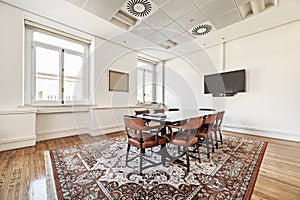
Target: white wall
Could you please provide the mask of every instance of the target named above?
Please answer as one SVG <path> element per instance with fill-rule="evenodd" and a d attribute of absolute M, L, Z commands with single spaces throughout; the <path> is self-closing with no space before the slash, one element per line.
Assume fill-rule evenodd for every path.
<path fill-rule="evenodd" d="M 178 107 L 182 109 L 197 109 L 203 107 L 215 107 L 220 109 L 224 109 L 224 100 L 220 101 L 220 99 L 211 98 L 211 95 L 205 95 L 203 91 L 204 89 L 203 75 L 220 71 L 221 67 L 221 56 L 220 52 L 221 46 L 217 46 L 211 47 L 205 50 L 198 51 L 175 59 L 168 60 L 165 65 L 165 85 L 166 99 L 165 103 L 167 107 Z"/>
<path fill-rule="evenodd" d="M 166 103 L 171 105 L 176 104 L 183 107 L 214 107 L 220 110 L 225 109 L 224 129 L 272 137 L 300 141 L 300 129 L 298 125 L 300 106 L 300 93 L 300 86 L 299 82 L 300 72 L 299 64 L 300 60 L 299 54 L 300 50 L 300 21 L 292 23 L 235 40 L 227 42 L 224 49 L 224 62 L 225 71 L 240 69 L 246 69 L 247 77 L 247 93 L 240 93 L 233 97 L 219 98 L 213 98 L 209 95 L 203 95 L 203 75 L 223 70 L 222 64 L 223 60 L 222 54 L 223 50 L 222 45 L 217 46 L 190 54 L 182 58 L 173 59 L 167 62 L 167 70 L 172 72 L 166 78 L 166 84 L 172 88 L 179 88 L 179 93 L 174 89 L 179 97 L 180 105 L 175 98 L 169 99 Z M 200 73 L 196 74 L 195 65 Z M 182 90 L 188 91 L 184 94 Z"/>
<path fill-rule="evenodd" d="M 23 73 L 22 69 L 23 65 L 23 12 L 10 6 L 0 3 L 0 22 L 1 26 L 0 37 L 0 45 L 1 43 L 0 52 L 0 71 L 1 69 L 0 78 L 0 92 L 1 96 L 0 101 L 0 108 L 7 109 L 14 109 L 17 105 L 21 105 L 22 101 L 22 83 Z"/>
<path fill-rule="evenodd" d="M 23 105 L 24 43 L 24 19 L 29 19 L 47 25 L 61 29 L 65 27 L 65 31 L 72 31 L 73 34 L 81 36 L 84 35 L 93 38 L 89 33 L 102 33 L 110 30 L 104 30 L 103 26 L 94 26 L 101 20 L 90 14 L 82 13 L 85 12 L 70 4 L 64 3 L 69 13 L 77 13 L 73 19 L 69 19 L 66 12 L 59 14 L 54 10 L 47 12 L 47 18 L 42 17 L 18 8 L 0 2 L 0 23 L 2 27 L 0 34 L 0 41 L 1 45 L 0 50 L 0 91 L 1 95 L 0 102 L 0 113 L 7 113 L 7 110 L 13 110 L 13 114 L 2 114 L 1 118 L 6 117 L 7 119 L 2 122 L 7 125 L 0 130 L 0 150 L 24 146 L 24 144 L 30 145 L 34 145 L 36 141 L 85 133 L 94 128 L 103 129 L 100 134 L 111 132 L 116 128 L 112 126 L 112 121 L 120 126 L 122 118 L 116 120 L 115 118 L 127 113 L 127 109 L 123 112 L 114 111 L 115 107 L 123 106 L 124 107 L 136 104 L 136 73 L 134 69 L 136 67 L 137 53 L 128 49 L 106 41 L 100 38 L 96 38 L 95 44 L 95 48 L 91 53 L 91 63 L 95 63 L 95 69 L 91 67 L 90 87 L 94 105 L 78 107 L 37 107 L 36 112 L 25 115 L 19 111 Z M 130 93 L 108 92 L 108 69 L 112 69 L 129 73 L 130 77 Z M 97 115 L 98 119 L 101 123 L 94 127 L 91 122 L 91 111 L 87 108 L 96 106 L 102 108 L 104 107 L 111 111 Z M 16 124 L 14 119 L 21 119 L 34 129 L 27 131 L 20 131 L 14 127 Z M 39 12 L 44 9 L 45 5 L 37 7 L 32 0 L 30 6 L 33 7 Z M 18 121 L 18 127 L 26 129 L 28 127 Z M 55 3 L 47 0 L 47 4 L 55 5 Z M 76 23 L 76 30 L 70 28 Z M 85 32 L 79 32 L 81 28 Z M 86 23 L 87 21 L 96 23 Z M 24 5 L 24 8 L 30 4 Z M 60 19 L 57 24 L 57 19 Z"/>
<path fill-rule="evenodd" d="M 297 92 L 300 91 L 300 86 L 299 82 L 300 72 L 299 64 L 300 60 L 299 54 L 300 50 L 300 20 L 286 25 L 233 41 L 226 43 L 226 56 L 225 58 L 226 70 L 232 70 L 238 68 L 246 68 L 247 72 L 247 79 L 248 86 L 247 93 L 238 95 L 232 98 L 226 98 L 226 125 L 237 128 L 258 129 L 261 134 L 269 135 L 263 132 L 263 130 L 273 133 L 274 137 L 291 138 L 295 136 L 300 140 L 300 129 L 298 125 L 300 108 L 300 94 Z"/>

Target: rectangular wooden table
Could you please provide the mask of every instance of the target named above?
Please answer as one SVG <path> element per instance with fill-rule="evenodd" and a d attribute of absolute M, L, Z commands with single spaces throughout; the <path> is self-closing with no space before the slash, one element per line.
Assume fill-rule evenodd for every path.
<path fill-rule="evenodd" d="M 208 111 L 190 110 L 182 110 L 178 111 L 167 111 L 163 113 L 151 114 L 145 114 L 137 115 L 136 117 L 146 120 L 149 120 L 162 123 L 167 125 L 174 124 L 179 122 L 184 121 L 190 118 L 197 117 L 204 117 L 208 115 L 209 114 L 214 114 L 217 112 L 215 111 Z"/>

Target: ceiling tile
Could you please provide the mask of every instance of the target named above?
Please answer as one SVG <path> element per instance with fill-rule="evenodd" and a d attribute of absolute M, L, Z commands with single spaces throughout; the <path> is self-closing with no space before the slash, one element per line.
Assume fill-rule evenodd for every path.
<path fill-rule="evenodd" d="M 209 2 L 211 0 L 192 0 L 197 7 L 200 7 Z"/>
<path fill-rule="evenodd" d="M 173 37 L 185 31 L 180 25 L 175 22 L 172 23 L 166 26 L 159 30 L 159 32 L 168 37 L 169 38 Z"/>
<path fill-rule="evenodd" d="M 153 28 L 161 28 L 172 22 L 173 20 L 166 14 L 160 9 L 159 8 L 156 12 L 151 15 L 146 19 L 142 22 Z"/>
<path fill-rule="evenodd" d="M 107 1 L 114 5 L 118 7 L 118 8 L 123 6 L 127 0 L 105 0 Z"/>
<path fill-rule="evenodd" d="M 179 44 L 181 44 L 191 40 L 196 39 L 188 32 L 184 32 L 182 33 L 181 33 L 172 38 L 171 39 Z"/>
<path fill-rule="evenodd" d="M 187 30 L 192 28 L 197 25 L 201 24 L 206 21 L 208 20 L 202 15 L 198 9 L 196 9 L 190 12 L 186 15 L 178 19 L 177 22 L 183 27 Z"/>
<path fill-rule="evenodd" d="M 134 27 L 130 32 L 131 32 L 144 38 L 156 32 L 156 30 L 150 27 L 149 26 L 142 23 L 140 23 L 140 24 Z"/>
<path fill-rule="evenodd" d="M 167 2 L 171 0 L 152 0 L 152 2 L 153 2 L 158 6 L 160 7 L 167 3 Z"/>
<path fill-rule="evenodd" d="M 115 6 L 108 2 L 104 0 L 89 0 L 87 4 L 86 5 L 85 10 L 86 10 L 104 19 L 109 20 L 111 19 L 118 10 L 118 7 Z"/>
<path fill-rule="evenodd" d="M 83 8 L 87 2 L 89 0 L 65 0 L 79 7 Z"/>
<path fill-rule="evenodd" d="M 238 9 L 235 9 L 231 11 L 220 17 L 219 17 L 212 19 L 211 20 L 212 24 L 218 29 L 219 29 L 232 24 L 236 22 L 241 21 L 242 19 L 239 13 Z"/>
<path fill-rule="evenodd" d="M 168 38 L 162 34 L 158 32 L 153 33 L 155 34 L 151 34 L 151 35 L 146 37 L 146 39 L 150 40 L 151 41 L 156 44 L 158 44 L 162 42 L 167 40 Z"/>
<path fill-rule="evenodd" d="M 161 8 L 167 13 L 167 14 L 175 20 L 181 17 L 186 14 L 190 11 L 194 9 L 195 9 L 195 7 L 190 1 L 184 0 L 171 0 L 166 4 Z"/>
<path fill-rule="evenodd" d="M 221 0 L 223 1 L 217 0 L 213 0 L 201 7 L 200 8 L 200 9 L 204 15 L 208 17 L 209 19 L 224 15 L 224 13 L 225 13 L 232 10 L 236 8 L 235 3 L 234 5 L 234 0 Z"/>

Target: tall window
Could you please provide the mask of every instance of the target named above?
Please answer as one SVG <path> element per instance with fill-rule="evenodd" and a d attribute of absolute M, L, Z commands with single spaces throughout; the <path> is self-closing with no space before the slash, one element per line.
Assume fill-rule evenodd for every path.
<path fill-rule="evenodd" d="M 150 103 L 156 101 L 155 96 L 155 68 L 154 64 L 147 62 L 139 60 L 138 59 L 137 79 L 137 84 L 138 88 L 137 93 L 137 100 L 142 103 Z"/>
<path fill-rule="evenodd" d="M 82 43 L 64 36 L 54 34 L 43 30 L 28 28 L 26 30 L 27 45 L 31 45 L 29 49 L 27 46 L 27 59 L 31 61 L 26 63 L 31 66 L 31 78 L 30 91 L 26 93 L 31 93 L 29 101 L 27 96 L 27 104 L 83 104 L 88 97 L 88 61 L 87 57 L 89 44 Z"/>

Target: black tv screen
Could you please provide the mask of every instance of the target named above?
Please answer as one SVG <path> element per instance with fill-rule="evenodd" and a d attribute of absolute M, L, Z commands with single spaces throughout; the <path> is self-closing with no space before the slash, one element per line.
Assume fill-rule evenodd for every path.
<path fill-rule="evenodd" d="M 221 73 L 206 75 L 204 77 L 204 93 L 207 94 L 212 94 L 216 95 L 223 94 L 235 94 L 239 92 L 245 92 L 246 88 L 245 79 L 245 70 L 243 69 L 244 70 L 239 70 Z"/>

